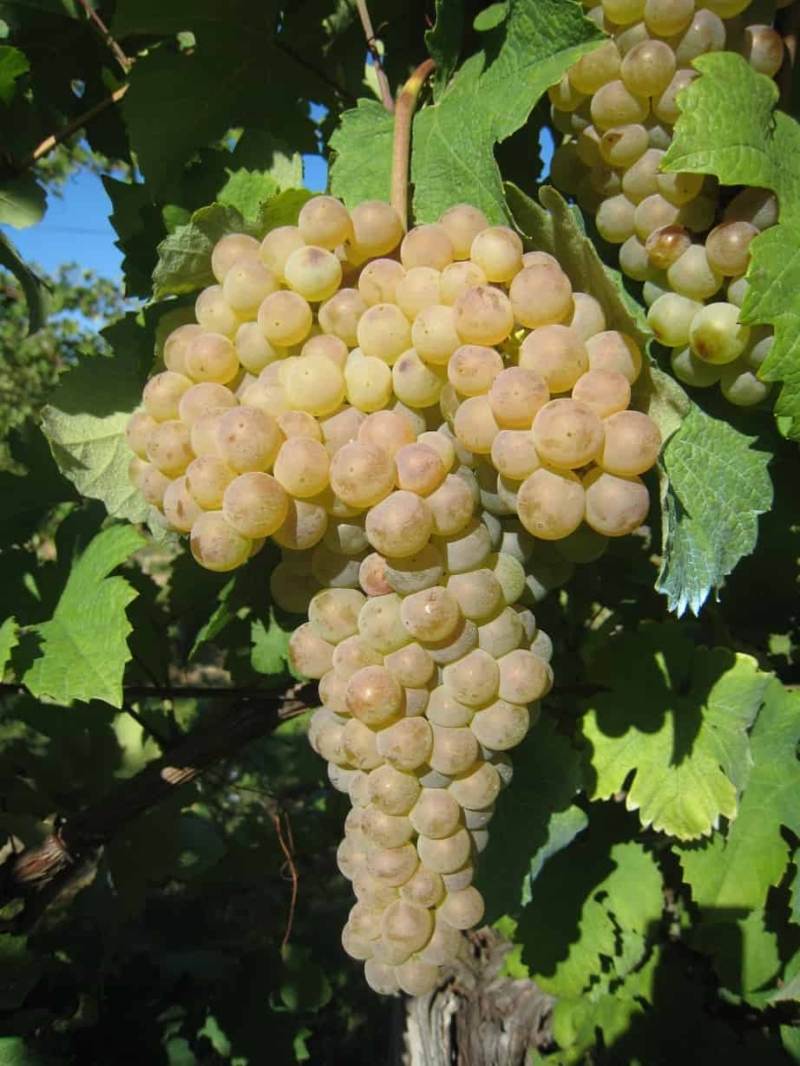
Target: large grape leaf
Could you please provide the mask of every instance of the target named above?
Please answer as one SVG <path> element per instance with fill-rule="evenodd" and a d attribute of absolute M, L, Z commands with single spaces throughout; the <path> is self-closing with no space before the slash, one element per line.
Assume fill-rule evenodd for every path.
<path fill-rule="evenodd" d="M 176 3 L 158 3 L 151 0 L 120 0 L 110 30 L 118 40 L 143 34 L 166 38 L 162 46 L 153 48 L 137 60 L 130 74 L 130 88 L 121 106 L 136 156 L 152 192 L 157 196 L 199 148 L 220 140 L 232 126 L 254 126 L 265 128 L 278 137 L 290 133 L 292 126 L 313 128 L 305 100 L 330 100 L 330 91 L 323 77 L 308 69 L 280 39 L 280 6 L 273 0 L 256 4 L 241 0 L 222 5 L 215 0 L 182 0 Z M 195 38 L 193 48 L 181 52 L 173 46 L 174 36 L 188 30 Z"/>
<path fill-rule="evenodd" d="M 732 820 L 738 811 L 738 794 L 747 782 L 751 761 L 747 731 L 756 716 L 769 679 L 749 656 L 695 647 L 690 634 L 676 623 L 646 625 L 637 634 L 622 633 L 604 644 L 596 662 L 590 664 L 590 677 L 605 689 L 586 702 L 587 710 L 581 724 L 586 750 L 587 793 L 594 799 L 608 799 L 627 787 L 626 808 L 639 811 L 641 824 L 687 841 L 708 835 L 722 816 Z"/>
<path fill-rule="evenodd" d="M 646 955 L 648 934 L 660 919 L 663 907 L 661 874 L 651 855 L 635 841 L 610 844 L 600 819 L 600 826 L 591 826 L 577 846 L 552 858 L 532 887 L 531 900 L 523 912 L 517 930 L 517 939 L 523 944 L 522 959 L 531 975 L 543 990 L 562 998 L 583 995 L 605 968 L 601 959 L 611 960 L 620 978 L 636 967 Z"/>
<path fill-rule="evenodd" d="M 554 718 L 546 712 L 532 729 L 524 744 L 514 752 L 515 777 L 511 788 L 498 799 L 498 814 L 492 826 L 488 848 L 480 868 L 480 886 L 486 900 L 487 920 L 492 921 L 506 913 L 515 914 L 530 895 L 530 879 L 535 879 L 549 857 L 568 844 L 585 826 L 585 814 L 572 804 L 581 784 L 580 756 L 566 737 L 559 734 Z"/>
<path fill-rule="evenodd" d="M 152 362 L 152 337 L 138 324 L 136 315 L 130 314 L 102 332 L 114 349 L 114 356 L 85 359 L 61 381 L 43 412 L 42 423 L 60 470 L 76 487 L 83 496 L 101 500 L 113 516 L 139 522 L 146 520 L 149 508 L 130 482 L 126 473 L 132 456 L 123 435 L 129 415 L 141 404 L 142 387 Z"/>
<path fill-rule="evenodd" d="M 483 209 L 492 222 L 502 222 L 508 219 L 501 178 L 493 148 L 521 128 L 547 88 L 558 81 L 565 69 L 597 43 L 601 33 L 584 17 L 579 6 L 559 0 L 509 0 L 506 18 L 481 36 L 482 49 L 464 62 L 433 105 L 418 111 L 413 122 L 411 173 L 414 190 L 413 212 L 416 222 L 433 222 L 448 206 L 465 201 Z M 331 189 L 351 206 L 365 199 L 386 197 L 391 166 L 391 116 L 375 104 L 361 104 L 355 112 L 345 112 L 340 130 L 330 142 L 337 155 L 331 168 Z M 436 34 L 428 43 L 440 55 Z"/>
<path fill-rule="evenodd" d="M 716 589 L 741 559 L 755 549 L 758 536 L 758 516 L 768 511 L 772 505 L 773 491 L 767 467 L 772 455 L 753 447 L 756 438 L 746 436 L 725 422 L 713 418 L 694 405 L 677 433 L 668 441 L 661 460 L 666 476 L 662 494 L 663 560 L 656 587 L 668 597 L 669 607 L 680 616 L 688 607 L 697 615 L 712 588 Z"/>
<path fill-rule="evenodd" d="M 662 164 L 665 169 L 713 174 L 725 185 L 768 187 L 779 196 L 780 223 L 753 241 L 753 260 L 747 276 L 751 286 L 743 308 L 743 321 L 774 325 L 777 340 L 759 374 L 764 380 L 784 382 L 776 403 L 776 415 L 791 419 L 789 436 L 800 440 L 800 125 L 777 108 L 779 89 L 771 79 L 755 72 L 743 58 L 732 53 L 713 53 L 698 58 L 694 64 L 703 75 L 683 91 L 679 98 L 682 114 L 675 127 L 673 142 Z"/>
<path fill-rule="evenodd" d="M 738 814 L 725 833 L 715 833 L 711 840 L 699 845 L 679 849 L 678 854 L 695 903 L 708 908 L 759 908 L 765 904 L 768 890 L 782 879 L 789 857 L 790 847 L 783 835 L 784 826 L 800 836 L 800 763 L 797 756 L 797 746 L 800 739 L 800 695 L 788 690 L 777 680 L 772 680 L 766 690 L 764 702 L 750 737 L 753 766 L 739 806 Z"/>
<path fill-rule="evenodd" d="M 102 700 L 118 708 L 122 705 L 122 680 L 125 663 L 131 658 L 126 639 L 132 630 L 124 609 L 138 595 L 131 585 L 121 577 L 108 576 L 146 541 L 132 526 L 115 525 L 98 534 L 73 564 L 53 615 L 49 621 L 30 627 L 25 635 L 39 641 L 36 656 L 22 678 L 29 691 L 38 698 L 49 697 L 65 705 L 75 701 Z"/>
<path fill-rule="evenodd" d="M 7 46 L 0 46 L 0 101 L 7 105 L 11 102 L 16 92 L 17 87 L 16 82 L 21 76 L 29 70 L 29 61 L 23 52 L 18 49 Z"/>

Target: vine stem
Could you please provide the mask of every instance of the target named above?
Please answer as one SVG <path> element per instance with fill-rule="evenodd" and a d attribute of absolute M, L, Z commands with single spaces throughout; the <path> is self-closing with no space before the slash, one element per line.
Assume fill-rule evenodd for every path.
<path fill-rule="evenodd" d="M 106 109 L 121 100 L 129 88 L 129 84 L 126 83 L 112 93 L 109 97 L 105 98 L 79 115 L 72 121 L 41 142 L 20 164 L 20 171 L 26 170 L 59 144 L 66 140 L 83 127 L 86 123 Z"/>
<path fill-rule="evenodd" d="M 115 57 L 123 71 L 127 76 L 133 61 L 128 57 L 115 39 L 98 13 L 87 0 L 78 0 L 89 20 L 95 27 L 99 35 Z"/>
<path fill-rule="evenodd" d="M 368 49 L 373 61 L 383 104 L 388 112 L 393 113 L 395 109 L 394 102 L 377 43 L 367 5 L 367 0 L 357 0 L 357 9 L 365 33 Z"/>
<path fill-rule="evenodd" d="M 423 84 L 435 68 L 433 59 L 427 59 L 417 67 L 405 84 L 396 105 L 394 131 L 391 182 L 391 203 L 401 218 L 404 228 L 407 229 L 408 213 L 408 186 L 412 121 L 417 100 Z"/>

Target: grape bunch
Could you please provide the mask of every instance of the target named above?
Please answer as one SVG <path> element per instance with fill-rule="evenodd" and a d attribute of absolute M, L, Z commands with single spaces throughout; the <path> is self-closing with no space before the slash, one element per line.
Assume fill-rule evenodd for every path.
<path fill-rule="evenodd" d="M 763 21 L 763 4 L 752 5 L 749 0 L 604 0 L 598 4 L 584 1 L 589 17 L 611 36 L 594 51 L 580 58 L 550 91 L 553 125 L 566 136 L 553 157 L 552 181 L 567 194 L 575 196 L 584 211 L 595 215 L 598 232 L 608 242 L 619 245 L 619 264 L 625 275 L 642 284 L 650 328 L 661 343 L 673 349 L 671 364 L 676 378 L 693 387 L 708 387 L 718 383 L 727 401 L 739 406 L 751 406 L 765 400 L 772 387 L 757 376 L 774 340 L 771 330 L 740 324 L 739 313 L 749 284 L 745 279 L 753 238 L 777 222 L 777 200 L 769 190 L 746 188 L 725 203 L 715 179 L 694 173 L 664 173 L 659 168 L 679 116 L 678 95 L 697 75 L 691 61 L 706 52 L 728 50 L 744 55 L 755 70 L 773 78 L 785 60 L 782 36 Z M 762 18 L 747 15 L 750 6 L 757 7 Z"/>
<path fill-rule="evenodd" d="M 641 477 L 657 460 L 662 438 L 649 416 L 628 408 L 643 357 L 632 337 L 608 328 L 602 306 L 591 294 L 576 292 L 554 256 L 525 251 L 517 234 L 466 205 L 453 206 L 436 223 L 405 230 L 390 205 L 368 201 L 349 211 L 336 199 L 320 195 L 303 206 L 296 225 L 273 229 L 260 244 L 246 234 L 225 235 L 214 248 L 211 265 L 218 284 L 203 290 L 196 302 L 196 322 L 179 327 L 164 342 L 165 369 L 145 385 L 142 409 L 130 419 L 131 479 L 172 529 L 190 533 L 191 552 L 202 566 L 222 572 L 240 566 L 270 536 L 282 549 L 269 581 L 275 604 L 307 618 L 290 637 L 289 656 L 296 672 L 318 680 L 321 703 L 310 724 L 310 743 L 328 763 L 330 781 L 352 801 L 338 863 L 358 897 L 343 934 L 344 949 L 365 963 L 366 978 L 376 991 L 419 994 L 433 988 L 459 948 L 460 933 L 481 920 L 484 902 L 471 882 L 497 796 L 512 774 L 508 751 L 524 738 L 552 682 L 550 641 L 529 609 L 576 564 L 598 558 L 610 539 L 635 531 L 649 512 L 649 493 Z"/>

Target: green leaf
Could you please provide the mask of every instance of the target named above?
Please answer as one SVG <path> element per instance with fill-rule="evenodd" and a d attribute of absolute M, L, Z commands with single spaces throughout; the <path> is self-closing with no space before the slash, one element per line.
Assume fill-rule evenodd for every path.
<path fill-rule="evenodd" d="M 793 251 L 800 240 L 800 128 L 796 121 L 778 109 L 779 89 L 773 80 L 755 72 L 743 58 L 729 52 L 703 55 L 693 63 L 703 76 L 680 93 L 681 116 L 675 128 L 673 142 L 662 163 L 664 169 L 716 175 L 722 184 L 766 187 L 778 194 L 781 222 L 752 243 L 753 260 L 747 276 L 751 286 L 743 308 L 744 322 L 773 324 L 777 335 L 773 347 L 759 374 L 764 380 L 785 382 L 775 406 L 776 416 L 792 419 L 788 436 L 800 440 L 800 262 Z"/>
<path fill-rule="evenodd" d="M 711 913 L 710 920 L 700 924 L 691 939 L 691 946 L 709 956 L 723 985 L 736 994 L 753 993 L 773 982 L 781 967 L 777 935 L 768 925 L 764 909 L 757 909 L 744 916 L 734 918 L 724 912 Z"/>
<path fill-rule="evenodd" d="M 194 212 L 189 223 L 180 226 L 162 241 L 158 248 L 158 262 L 153 274 L 153 298 L 159 300 L 167 296 L 191 292 L 216 283 L 211 267 L 211 253 L 215 244 L 226 234 L 246 232 L 245 224 L 241 214 L 236 208 L 215 203 Z"/>
<path fill-rule="evenodd" d="M 800 811 L 796 802 L 800 791 L 800 764 L 797 757 L 797 746 L 800 739 L 800 695 L 786 689 L 778 680 L 772 680 L 766 690 L 763 705 L 751 733 L 750 742 L 753 763 L 748 782 L 740 802 L 738 814 L 725 833 L 718 832 L 705 844 L 677 851 L 694 902 L 704 908 L 741 908 L 756 909 L 765 905 L 768 889 L 781 881 L 788 862 L 790 849 L 783 835 L 784 828 L 800 836 Z"/>
<path fill-rule="evenodd" d="M 4 233 L 0 232 L 0 266 L 8 268 L 17 278 L 23 289 L 27 303 L 29 320 L 28 334 L 36 333 L 44 324 L 50 308 L 50 291 L 46 282 L 26 265 L 14 246 Z"/>
<path fill-rule="evenodd" d="M 486 902 L 487 921 L 493 921 L 503 914 L 515 914 L 530 895 L 530 881 L 538 875 L 546 860 L 580 831 L 580 819 L 571 803 L 581 786 L 580 757 L 567 738 L 558 733 L 555 719 L 545 712 L 522 744 L 514 753 L 515 778 L 510 789 L 499 798 L 497 815 L 493 823 L 488 847 L 479 870 L 480 888 Z"/>
<path fill-rule="evenodd" d="M 12 649 L 18 645 L 17 626 L 16 620 L 12 617 L 7 617 L 0 625 L 0 681 L 2 681 L 3 676 L 9 663 Z"/>
<path fill-rule="evenodd" d="M 562 852 L 550 862 L 533 886 L 531 900 L 523 913 L 518 929 L 518 937 L 523 943 L 523 957 L 533 978 L 543 990 L 559 997 L 581 996 L 601 971 L 601 955 L 614 961 L 624 949 L 629 957 L 627 969 L 632 969 L 646 954 L 646 933 L 660 920 L 663 904 L 661 875 L 653 859 L 638 843 L 631 841 L 609 845 L 603 835 L 591 830 L 588 836 L 584 835 L 579 860 L 570 851 Z"/>
<path fill-rule="evenodd" d="M 338 126 L 328 142 L 333 154 L 329 171 L 330 188 L 332 195 L 339 197 L 351 208 L 365 199 L 389 200 L 391 191 L 391 162 L 394 125 L 393 116 L 376 100 L 358 99 L 356 109 L 342 112 Z"/>
<path fill-rule="evenodd" d="M 262 674 L 272 676 L 284 674 L 287 669 L 287 656 L 290 633 L 282 629 L 275 620 L 274 614 L 270 611 L 270 621 L 267 627 L 260 619 L 253 622 L 251 626 L 251 639 L 252 643 L 251 662 L 253 669 Z"/>
<path fill-rule="evenodd" d="M 10 181 L 0 182 L 0 224 L 10 225 L 18 229 L 28 228 L 40 222 L 46 210 L 46 192 L 31 173 Z"/>
<path fill-rule="evenodd" d="M 152 349 L 148 344 L 146 331 L 138 325 L 134 314 L 130 314 L 102 332 L 114 349 L 114 356 L 84 360 L 61 381 L 42 413 L 43 429 L 50 441 L 57 462 L 62 472 L 84 496 L 102 501 L 112 516 L 139 523 L 146 519 L 150 509 L 126 476 L 132 455 L 123 436 L 130 414 L 141 404 L 142 388 L 152 361 Z"/>
<path fill-rule="evenodd" d="M 687 841 L 708 835 L 719 823 L 720 815 L 732 820 L 738 811 L 738 793 L 746 785 L 750 764 L 748 733 L 770 680 L 750 657 L 719 649 L 695 648 L 690 634 L 674 622 L 662 625 L 648 624 L 635 634 L 619 634 L 604 644 L 590 672 L 593 680 L 607 689 L 586 702 L 588 710 L 581 723 L 587 746 L 587 793 L 594 799 L 608 799 L 626 787 L 625 806 L 638 812 L 642 825 Z"/>
<path fill-rule="evenodd" d="M 296 225 L 300 211 L 304 205 L 313 196 L 308 190 L 299 188 L 286 188 L 277 195 L 266 199 L 262 204 L 256 216 L 253 220 L 249 231 L 258 239 L 263 239 L 267 232 L 280 226 Z"/>
<path fill-rule="evenodd" d="M 755 550 L 758 534 L 758 516 L 771 508 L 773 492 L 767 468 L 771 455 L 753 448 L 756 438 L 746 436 L 725 422 L 713 418 L 694 406 L 680 428 L 668 443 L 661 459 L 669 482 L 663 500 L 663 561 L 656 588 L 668 597 L 669 607 L 680 616 L 688 606 L 696 615 L 712 589 L 718 588 L 740 559 Z"/>
<path fill-rule="evenodd" d="M 17 87 L 16 83 L 19 77 L 29 70 L 29 62 L 24 53 L 18 49 L 8 46 L 0 46 L 0 101 L 8 105 L 15 95 Z"/>
<path fill-rule="evenodd" d="M 437 101 L 450 78 L 458 60 L 464 22 L 463 0 L 436 0 L 436 19 L 433 27 L 425 32 L 425 44 L 436 65 L 434 76 L 434 97 Z"/>
<path fill-rule="evenodd" d="M 236 208 L 247 221 L 256 216 L 264 200 L 276 194 L 279 187 L 277 181 L 268 173 L 248 170 L 243 167 L 231 173 L 228 179 L 219 192 L 218 200 L 221 204 Z"/>
<path fill-rule="evenodd" d="M 22 678 L 29 691 L 38 698 L 47 697 L 66 705 L 74 701 L 102 700 L 117 708 L 122 704 L 122 680 L 125 664 L 131 658 L 126 639 L 131 629 L 124 609 L 138 594 L 123 578 L 107 576 L 146 542 L 136 530 L 128 526 L 113 526 L 97 535 L 73 564 L 52 618 L 48 621 L 32 627 L 29 631 L 41 642 L 37 657 Z"/>
<path fill-rule="evenodd" d="M 417 222 L 432 222 L 453 203 L 468 202 L 482 209 L 492 223 L 508 221 L 500 171 L 494 157 L 494 147 L 520 129 L 547 88 L 558 81 L 566 69 L 600 40 L 600 32 L 582 13 L 579 5 L 556 0 L 510 0 L 507 20 L 481 36 L 482 50 L 467 59 L 433 105 L 418 111 L 413 123 L 411 173 L 414 190 L 414 217 Z M 331 189 L 351 206 L 367 198 L 387 198 L 391 166 L 391 117 L 378 104 L 360 102 L 356 111 L 343 114 L 341 127 L 330 144 L 338 152 L 331 168 Z"/>

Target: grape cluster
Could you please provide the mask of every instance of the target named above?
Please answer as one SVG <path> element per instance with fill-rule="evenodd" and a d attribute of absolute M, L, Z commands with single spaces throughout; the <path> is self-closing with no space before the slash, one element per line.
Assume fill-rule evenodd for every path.
<path fill-rule="evenodd" d="M 269 536 L 283 549 L 270 580 L 274 603 L 309 618 L 290 637 L 289 656 L 296 671 L 319 681 L 321 703 L 310 725 L 310 743 L 328 762 L 331 783 L 352 799 L 338 865 L 358 896 L 342 936 L 346 951 L 364 963 L 368 982 L 379 992 L 423 993 L 433 987 L 459 947 L 460 932 L 481 920 L 484 902 L 472 884 L 475 858 L 485 845 L 495 798 L 512 773 L 507 751 L 523 740 L 551 683 L 550 643 L 528 606 L 616 537 L 634 531 L 648 514 L 650 496 L 640 476 L 655 463 L 662 439 L 654 422 L 628 405 L 643 357 L 631 337 L 608 328 L 600 302 L 573 288 L 554 256 L 525 251 L 517 234 L 465 204 L 450 208 L 437 223 L 408 231 L 390 205 L 368 201 L 349 213 L 339 201 L 322 195 L 308 202 L 295 225 L 274 229 L 260 243 L 240 233 L 221 238 L 211 257 L 217 282 L 198 296 L 195 323 L 178 327 L 164 345 L 165 371 L 153 376 L 144 389 L 144 407 L 128 424 L 132 480 L 173 529 L 190 533 L 191 550 L 200 564 L 218 572 L 236 568 Z"/>
<path fill-rule="evenodd" d="M 784 61 L 784 41 L 772 27 L 747 16 L 751 0 L 607 0 L 599 3 L 584 1 L 589 17 L 611 36 L 600 47 L 578 60 L 550 91 L 553 124 L 566 138 L 553 157 L 552 181 L 567 194 L 575 196 L 584 210 L 595 215 L 598 232 L 606 240 L 619 246 L 619 267 L 632 279 L 642 283 L 650 327 L 658 341 L 673 349 L 671 364 L 676 378 L 691 386 L 708 387 L 718 382 L 727 401 L 740 406 L 757 405 L 772 389 L 757 374 L 773 343 L 771 330 L 741 325 L 738 315 L 746 293 L 751 240 L 777 221 L 777 201 L 768 190 L 746 188 L 724 205 L 715 179 L 691 173 L 664 173 L 659 168 L 679 116 L 678 95 L 697 75 L 691 61 L 708 51 L 739 51 L 756 71 L 774 77 Z"/>

